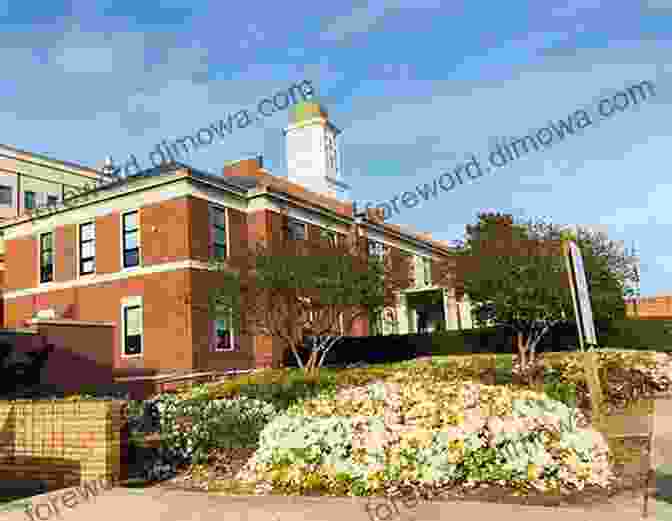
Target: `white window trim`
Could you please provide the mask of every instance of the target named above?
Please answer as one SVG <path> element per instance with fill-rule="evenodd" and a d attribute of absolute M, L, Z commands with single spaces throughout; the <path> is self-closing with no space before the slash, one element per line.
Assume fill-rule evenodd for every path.
<path fill-rule="evenodd" d="M 121 311 L 120 315 L 121 317 L 120 322 L 121 326 L 120 331 L 120 350 L 121 358 L 125 359 L 140 358 L 144 356 L 144 315 L 143 296 L 136 296 L 134 297 L 126 297 L 121 299 Z M 141 315 L 140 320 L 141 325 L 140 344 L 140 353 L 131 355 L 125 354 L 125 334 L 126 330 L 125 317 L 125 311 L 127 308 L 140 306 Z"/>
<path fill-rule="evenodd" d="M 96 221 L 95 219 L 87 219 L 76 223 L 76 253 L 75 258 L 77 279 L 85 279 L 93 277 L 97 274 L 98 262 L 97 263 L 98 258 L 97 239 L 98 241 Z M 95 241 L 95 248 L 94 261 L 95 267 L 93 272 L 88 274 L 81 274 L 80 270 L 81 268 L 80 256 L 81 252 L 80 235 L 80 225 L 93 223 L 94 227 Z M 122 251 L 123 249 L 123 243 L 122 245 Z M 123 250 L 122 252 L 122 258 L 123 256 Z"/>
<path fill-rule="evenodd" d="M 56 245 L 55 236 L 56 238 L 55 230 L 51 229 L 53 230 L 48 230 L 38 233 L 38 252 L 37 265 L 38 287 L 44 287 L 52 285 L 56 282 Z M 42 247 L 42 242 L 41 240 L 42 236 L 48 234 L 52 234 L 52 280 L 48 282 L 41 282 L 41 269 Z"/>
<path fill-rule="evenodd" d="M 124 210 L 120 214 L 120 271 L 125 272 L 133 271 L 143 266 L 143 248 L 141 238 L 142 233 L 141 228 L 142 228 L 141 221 L 141 212 L 139 207 L 137 208 Z M 137 212 L 138 235 L 139 261 L 137 266 L 129 267 L 124 267 L 124 216 L 132 212 Z"/>
<path fill-rule="evenodd" d="M 225 222 L 226 242 L 226 256 L 224 260 L 227 261 L 230 259 L 230 231 L 229 212 L 229 208 L 225 206 L 219 204 L 209 203 L 209 226 L 212 229 L 207 231 L 209 232 L 214 231 L 214 223 L 211 212 L 210 208 L 216 208 L 224 211 Z M 212 235 L 213 247 L 214 251 L 214 232 Z M 207 245 L 210 247 L 210 244 Z M 210 234 L 209 237 L 210 240 Z"/>
<path fill-rule="evenodd" d="M 219 314 L 215 314 L 215 317 L 211 321 L 214 326 L 211 330 L 214 336 L 210 339 L 211 349 L 212 352 L 231 352 L 236 350 L 236 333 L 234 328 L 233 319 L 233 312 L 231 309 L 229 312 L 229 323 L 231 334 L 231 347 L 227 349 L 218 349 L 216 339 L 216 322 L 219 318 Z"/>

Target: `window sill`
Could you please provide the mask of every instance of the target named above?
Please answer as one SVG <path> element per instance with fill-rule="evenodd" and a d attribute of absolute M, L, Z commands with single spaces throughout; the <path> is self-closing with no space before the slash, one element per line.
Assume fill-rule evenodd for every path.
<path fill-rule="evenodd" d="M 144 357 L 142 353 L 133 355 L 126 355 L 122 353 L 121 356 L 122 359 L 127 359 L 140 358 Z"/>

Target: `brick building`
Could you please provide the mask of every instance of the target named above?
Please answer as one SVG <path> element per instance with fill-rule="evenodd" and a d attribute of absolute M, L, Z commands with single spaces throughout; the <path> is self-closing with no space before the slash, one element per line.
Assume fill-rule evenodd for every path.
<path fill-rule="evenodd" d="M 626 300 L 626 314 L 628 318 L 653 319 L 672 319 L 672 296 L 658 296 L 656 297 L 643 297 L 636 299 L 630 299 Z"/>
<path fill-rule="evenodd" d="M 294 241 L 320 237 L 338 240 L 355 237 L 368 241 L 370 255 L 388 253 L 414 272 L 414 285 L 399 295 L 398 305 L 370 324 L 365 319 L 354 324 L 349 336 L 430 331 L 442 324 L 447 330 L 472 327 L 467 298 L 458 296 L 453 288 L 438 286 L 438 261 L 452 254 L 448 244 L 379 220 L 372 211 L 360 219 L 353 215 L 352 204 L 339 195 L 343 189 L 336 140 L 338 132 L 319 105 L 309 103 L 295 109 L 293 121 L 285 131 L 288 155 L 288 178 L 276 177 L 263 167 L 262 157 L 227 163 L 220 175 L 202 172 L 177 163 L 157 167 L 71 197 L 43 214 L 24 213 L 0 222 L 0 234 L 4 241 L 3 269 L 0 274 L 4 328 L 44 327 L 59 350 L 75 353 L 77 357 L 126 375 L 149 370 L 161 373 L 243 369 L 280 362 L 282 354 L 274 339 L 238 335 L 225 316 L 211 317 L 207 311 L 208 295 L 217 282 L 217 275 L 206 263 L 214 254 L 223 256 L 231 269 L 236 269 L 252 243 L 278 237 Z"/>

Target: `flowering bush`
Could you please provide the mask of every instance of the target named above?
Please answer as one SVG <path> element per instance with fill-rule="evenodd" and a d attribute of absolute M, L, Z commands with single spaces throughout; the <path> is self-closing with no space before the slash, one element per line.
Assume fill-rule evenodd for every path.
<path fill-rule="evenodd" d="M 129 402 L 128 413 L 129 437 L 133 440 L 148 432 L 158 432 L 161 436 L 161 448 L 151 450 L 152 456 L 146 460 L 143 474 L 146 479 L 163 479 L 174 476 L 178 467 L 184 464 L 205 462 L 213 449 L 248 447 L 255 447 L 261 430 L 277 412 L 273 405 L 259 400 L 243 397 L 232 399 L 209 400 L 207 386 L 194 386 L 189 393 L 181 395 L 163 393 L 150 400 Z"/>
<path fill-rule="evenodd" d="M 445 382 L 435 375 L 416 380 L 409 379 L 406 371 L 401 371 L 387 379 L 328 392 L 293 406 L 270 422 L 261 433 L 258 450 L 238 475 L 238 479 L 256 484 L 262 488 L 298 492 L 321 489 L 354 495 L 368 495 L 399 484 L 437 487 L 449 483 L 484 481 L 503 481 L 514 486 L 563 489 L 581 489 L 588 484 L 607 486 L 612 476 L 608 463 L 608 448 L 601 434 L 581 426 L 576 412 L 540 393 L 466 382 Z"/>
<path fill-rule="evenodd" d="M 192 398 L 183 400 L 173 395 L 165 394 L 157 405 L 160 414 L 162 442 L 186 459 L 198 464 L 207 461 L 208 454 L 212 449 L 223 448 L 255 447 L 261 430 L 277 412 L 273 405 L 259 400 L 243 397 L 232 399 L 208 400 L 206 395 L 196 395 Z"/>
<path fill-rule="evenodd" d="M 672 392 L 672 355 L 657 352 L 625 351 L 611 352 L 603 351 L 598 353 L 598 369 L 607 409 L 620 408 L 639 399 L 659 393 Z M 587 407 L 589 403 L 589 394 L 585 381 L 583 353 L 574 352 L 572 353 L 553 353 L 545 355 L 539 363 L 548 378 L 549 374 L 557 374 L 557 381 L 576 386 L 579 405 Z M 518 367 L 518 363 L 514 358 L 514 372 Z"/>

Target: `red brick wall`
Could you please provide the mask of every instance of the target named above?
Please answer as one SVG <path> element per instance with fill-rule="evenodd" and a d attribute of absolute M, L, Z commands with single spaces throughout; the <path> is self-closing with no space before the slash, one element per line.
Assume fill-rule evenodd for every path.
<path fill-rule="evenodd" d="M 96 218 L 96 272 L 99 274 L 118 272 L 121 268 L 120 237 L 121 217 L 119 212 L 114 212 L 108 215 Z M 142 239 L 142 229 L 141 231 L 141 241 Z"/>
<path fill-rule="evenodd" d="M 228 209 L 229 237 L 230 242 L 229 247 L 230 258 L 229 263 L 232 267 L 241 268 L 247 265 L 247 261 L 249 252 L 249 246 L 247 226 L 247 217 L 245 213 L 230 208 Z"/>
<path fill-rule="evenodd" d="M 36 286 L 38 281 L 38 247 L 37 238 L 30 236 L 5 241 L 5 259 L 6 273 L 10 275 L 6 279 L 6 291 L 10 291 L 29 288 Z"/>
<path fill-rule="evenodd" d="M 451 268 L 452 264 L 449 257 L 445 257 L 441 259 L 432 259 L 431 267 L 431 271 L 432 283 L 436 285 L 447 286 L 448 284 L 448 278 L 453 270 Z"/>
<path fill-rule="evenodd" d="M 396 248 L 391 247 L 390 250 L 391 266 L 392 276 L 395 278 L 411 277 L 408 283 L 403 285 L 403 287 L 408 288 L 413 286 L 413 277 L 412 266 L 413 256 Z"/>
<path fill-rule="evenodd" d="M 189 245 L 188 240 L 189 222 L 188 215 L 190 207 L 187 198 L 178 198 L 143 207 L 140 211 L 141 229 L 140 234 L 142 258 L 142 265 L 144 266 L 189 259 Z"/>
<path fill-rule="evenodd" d="M 189 222 L 191 238 L 191 257 L 196 260 L 207 262 L 209 258 L 209 216 L 208 201 L 203 199 L 189 198 L 188 202 L 189 210 Z"/>
<path fill-rule="evenodd" d="M 216 352 L 210 349 L 210 322 L 212 318 L 208 309 L 208 297 L 213 289 L 217 288 L 219 274 L 215 272 L 209 272 L 197 270 L 191 270 L 191 296 L 192 308 L 191 319 L 193 335 L 194 357 L 194 367 L 198 369 L 206 368 L 210 370 L 247 369 L 253 365 L 253 344 L 251 336 L 242 334 L 238 330 L 235 334 L 240 338 L 240 349 L 232 352 Z"/>
<path fill-rule="evenodd" d="M 76 278 L 77 266 L 76 250 L 77 248 L 76 225 L 73 224 L 57 228 L 54 233 L 55 237 L 55 269 L 54 280 L 57 282 L 67 281 Z"/>
<path fill-rule="evenodd" d="M 54 291 L 40 296 L 40 308 L 61 307 L 76 304 L 73 318 L 84 321 L 102 321 L 115 323 L 113 338 L 115 367 L 148 367 L 166 369 L 191 369 L 193 361 L 188 319 L 189 314 L 184 302 L 185 271 L 178 271 L 145 275 L 102 284 Z M 121 359 L 120 342 L 121 300 L 123 296 L 143 296 L 144 337 L 143 342 L 144 356 L 139 359 Z M 5 301 L 5 308 L 8 327 L 24 327 L 24 321 L 32 317 L 34 304 L 32 295 Z"/>
<path fill-rule="evenodd" d="M 251 248 L 255 244 L 263 242 L 268 235 L 267 224 L 268 226 L 267 211 L 263 210 L 252 212 L 247 214 L 248 230 L 247 228 L 248 244 Z"/>
<path fill-rule="evenodd" d="M 628 317 L 649 318 L 672 318 L 672 296 L 663 296 L 659 297 L 640 298 L 636 304 L 632 301 L 626 301 L 626 314 Z"/>
<path fill-rule="evenodd" d="M 104 385 L 113 383 L 113 375 L 114 361 L 113 352 L 115 327 L 107 326 L 94 326 L 70 324 L 66 321 L 43 322 L 37 325 L 39 334 L 44 338 L 46 343 L 54 345 L 54 350 L 49 356 L 45 367 L 42 372 L 40 382 L 44 384 L 57 386 L 61 390 L 68 392 L 78 391 L 82 385 Z"/>

